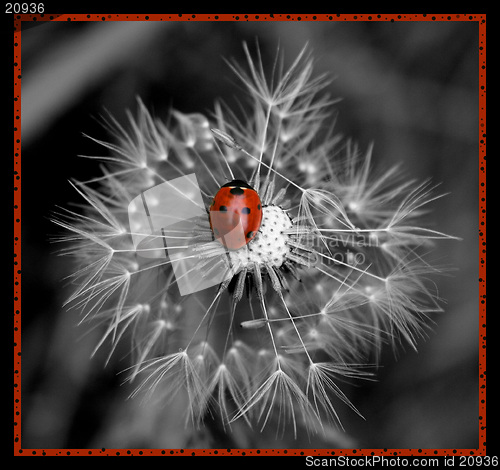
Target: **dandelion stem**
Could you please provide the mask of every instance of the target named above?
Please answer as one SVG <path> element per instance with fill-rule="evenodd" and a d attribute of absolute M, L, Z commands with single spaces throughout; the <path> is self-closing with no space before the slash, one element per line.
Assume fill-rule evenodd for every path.
<path fill-rule="evenodd" d="M 257 186 L 259 185 L 260 181 L 260 169 L 262 164 L 262 160 L 266 144 L 267 133 L 268 129 L 271 112 L 273 106 L 272 103 L 270 103 L 267 110 L 266 120 L 263 133 L 261 146 L 259 158 L 259 162 L 256 173 L 255 180 Z"/>
<path fill-rule="evenodd" d="M 303 193 L 305 193 L 306 191 L 307 190 L 303 188 L 292 181 L 262 161 L 261 164 L 267 168 L 271 171 L 272 171 L 280 177 L 298 189 Z M 243 148 L 239 149 L 248 156 L 257 161 L 259 161 L 259 159 L 251 154 Z"/>
<path fill-rule="evenodd" d="M 326 255 L 326 254 L 316 251 L 316 254 L 333 262 L 350 268 L 368 275 L 369 276 L 377 279 L 383 282 L 386 282 L 386 279 L 369 272 L 370 271 L 360 269 L 355 266 L 341 261 L 332 257 Z M 316 268 L 322 272 L 323 272 L 320 268 L 316 267 Z"/>
<path fill-rule="evenodd" d="M 266 321 L 266 322 L 271 339 L 271 340 L 276 358 L 278 359 L 277 364 L 279 370 L 281 370 L 281 365 L 279 360 L 279 356 L 272 329 L 269 320 L 269 318 L 266 306 L 265 307 L 265 302 L 263 297 L 260 298 L 262 308 Z"/>
<path fill-rule="evenodd" d="M 281 129 L 283 118 L 280 116 L 278 121 L 276 133 L 276 137 L 270 162 L 267 175 L 266 177 L 267 181 L 269 181 L 272 169 L 277 152 L 278 145 L 279 141 L 279 137 Z"/>
<path fill-rule="evenodd" d="M 216 178 L 213 172 L 212 172 L 207 164 L 196 149 L 194 148 L 193 147 L 193 151 L 196 156 L 200 161 L 204 167 L 207 172 L 213 180 L 218 187 L 222 186 L 221 185 L 219 181 Z"/>
<path fill-rule="evenodd" d="M 294 320 L 294 318 L 291 314 L 289 310 L 285 300 L 281 294 L 279 292 L 279 296 L 286 310 L 290 320 L 296 332 L 300 342 L 308 359 L 310 364 L 314 363 L 313 362 L 309 354 L 298 329 Z"/>
<path fill-rule="evenodd" d="M 219 288 L 219 290 L 212 301 L 202 318 L 194 332 L 192 336 L 184 350 L 187 351 L 194 339 L 197 333 L 206 319 L 210 312 L 212 308 L 220 298 L 225 289 L 223 288 Z"/>
<path fill-rule="evenodd" d="M 384 228 L 366 229 L 361 229 L 357 228 L 351 229 L 340 229 L 334 228 L 330 229 L 318 228 L 319 231 L 324 232 L 340 232 L 369 233 L 373 232 L 396 233 L 410 237 L 436 239 L 460 239 L 459 237 L 455 237 L 435 230 L 414 226 L 405 226 L 395 227 L 389 226 Z M 414 234 L 411 232 L 420 232 L 427 235 Z"/>
<path fill-rule="evenodd" d="M 214 142 L 227 167 L 231 176 L 231 179 L 234 180 L 235 178 L 231 168 L 227 159 L 224 153 L 221 149 L 216 139 L 214 137 Z M 214 129 L 212 129 L 213 134 L 214 133 Z"/>
<path fill-rule="evenodd" d="M 165 261 L 160 263 L 145 267 L 146 268 L 139 269 L 135 271 L 130 272 L 129 274 L 132 275 L 147 271 L 148 270 L 156 268 L 167 265 L 172 262 L 172 260 L 167 260 Z M 174 261 L 182 261 L 187 259 L 196 258 L 198 257 L 195 255 L 189 255 L 191 256 L 187 256 L 180 258 L 176 258 Z"/>

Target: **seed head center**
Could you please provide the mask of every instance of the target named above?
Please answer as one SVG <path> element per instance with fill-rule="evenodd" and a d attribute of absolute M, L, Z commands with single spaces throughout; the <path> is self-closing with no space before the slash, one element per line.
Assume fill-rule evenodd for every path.
<path fill-rule="evenodd" d="M 279 267 L 283 264 L 290 249 L 288 244 L 289 236 L 288 232 L 292 225 L 292 221 L 286 212 L 279 206 L 270 205 L 263 207 L 263 215 L 261 225 L 258 233 L 253 240 L 244 247 L 230 253 L 233 262 L 239 262 L 244 267 L 256 264 Z"/>

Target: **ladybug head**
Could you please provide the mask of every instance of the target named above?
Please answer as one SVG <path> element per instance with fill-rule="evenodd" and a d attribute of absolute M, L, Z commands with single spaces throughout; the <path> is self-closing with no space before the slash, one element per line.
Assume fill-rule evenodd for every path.
<path fill-rule="evenodd" d="M 227 183 L 220 187 L 239 187 L 251 189 L 255 189 L 251 186 L 246 182 L 242 180 L 236 179 Z"/>

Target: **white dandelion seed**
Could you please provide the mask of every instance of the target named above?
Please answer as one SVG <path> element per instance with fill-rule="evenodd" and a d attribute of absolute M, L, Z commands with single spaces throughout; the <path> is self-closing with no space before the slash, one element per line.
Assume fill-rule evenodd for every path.
<path fill-rule="evenodd" d="M 287 69 L 280 53 L 268 75 L 257 48 L 255 58 L 245 44 L 246 66 L 229 62 L 249 98 L 245 118 L 239 118 L 226 106 L 218 102 L 211 117 L 174 111 L 168 123 L 153 117 L 139 100 L 137 117 L 129 114 L 130 130 L 123 129 L 112 117 L 107 122 L 116 142 L 99 142 L 111 155 L 86 157 L 103 161 L 103 176 L 73 185 L 83 199 L 82 212 L 63 210 L 53 220 L 69 233 L 59 239 L 69 244 L 61 253 L 75 256 L 78 266 L 69 279 L 77 285 L 67 304 L 82 310 L 83 320 L 103 327 L 103 335 L 95 349 L 109 345 L 110 355 L 124 338 L 132 339 L 130 381 L 140 381 L 132 396 L 142 394 L 166 401 L 182 391 L 188 398 L 187 420 L 199 426 L 208 415 L 220 419 L 226 430 L 238 419 L 261 428 L 273 425 L 279 433 L 289 426 L 296 434 L 300 428 L 320 429 L 328 419 L 341 426 L 336 409 L 340 402 L 361 415 L 338 385 L 344 379 L 372 377 L 365 365 L 376 363 L 381 348 L 386 342 L 396 347 L 401 340 L 416 348 L 431 313 L 440 311 L 437 296 L 426 277 L 443 271 L 425 261 L 423 250 L 439 239 L 454 238 L 421 224 L 429 203 L 436 199 L 433 186 L 403 179 L 396 167 L 377 174 L 371 163 L 372 147 L 364 155 L 351 143 L 339 146 L 340 138 L 333 132 L 331 106 L 335 101 L 324 93 L 329 79 L 313 74 L 313 60 L 306 46 Z M 212 199 L 222 185 L 234 180 L 243 180 L 259 194 L 263 217 L 253 238 L 238 249 L 227 250 L 216 238 L 207 215 Z M 165 229 L 151 237 L 147 218 L 140 219 L 141 202 L 149 190 L 194 172 L 203 203 L 192 229 Z M 180 283 L 195 276 L 206 282 L 221 274 L 220 281 L 186 295 L 179 295 Z M 165 217 L 174 209 L 157 198 L 148 205 L 149 217 Z M 176 277 L 175 263 L 190 262 L 182 277 Z M 149 237 L 150 246 L 135 247 L 134 238 Z M 194 186 L 182 194 L 194 204 Z"/>

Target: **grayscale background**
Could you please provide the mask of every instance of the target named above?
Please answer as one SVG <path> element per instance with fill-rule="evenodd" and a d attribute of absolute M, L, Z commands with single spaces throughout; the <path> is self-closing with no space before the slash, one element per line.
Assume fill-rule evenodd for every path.
<path fill-rule="evenodd" d="M 135 401 L 125 400 L 131 391 L 118 373 L 129 364 L 118 354 L 104 368 L 105 351 L 89 359 L 97 338 L 77 326 L 78 314 L 61 307 L 69 292 L 63 278 L 72 271 L 70 259 L 58 257 L 50 238 L 60 232 L 48 218 L 58 208 L 80 200 L 68 182 L 69 178 L 84 180 L 100 174 L 98 165 L 77 155 L 103 155 L 106 150 L 84 137 L 83 133 L 106 141 L 109 137 L 97 120 L 105 108 L 121 122 L 126 122 L 125 110 L 135 110 L 138 95 L 156 116 L 166 115 L 171 106 L 185 113 L 210 111 L 216 98 L 232 103 L 240 91 L 223 57 L 244 60 L 242 41 L 259 42 L 264 58 L 274 57 L 278 43 L 290 62 L 307 41 L 316 57 L 316 73 L 328 72 L 335 77 L 328 92 L 343 99 L 337 105 L 336 130 L 365 149 L 373 142 L 375 163 L 384 167 L 399 163 L 404 171 L 418 179 L 432 178 L 448 196 L 433 203 L 436 229 L 464 239 L 439 243 L 432 257 L 437 263 L 454 266 L 457 270 L 439 280 L 439 293 L 446 301 L 444 314 L 434 317 L 433 331 L 427 341 L 421 342 L 418 354 L 411 350 L 385 353 L 376 380 L 345 391 L 367 420 L 363 421 L 346 407 L 339 410 L 346 432 L 338 434 L 337 446 L 363 448 L 473 448 L 478 446 L 478 68 L 478 22 L 187 22 L 50 22 L 27 28 L 22 34 L 22 448 L 178 448 L 176 429 L 165 414 L 163 426 Z M 322 447 L 325 443 L 299 435 L 297 440 L 269 441 L 269 434 L 254 433 L 255 447 Z M 224 447 L 229 445 L 222 436 L 192 436 L 191 448 Z"/>

